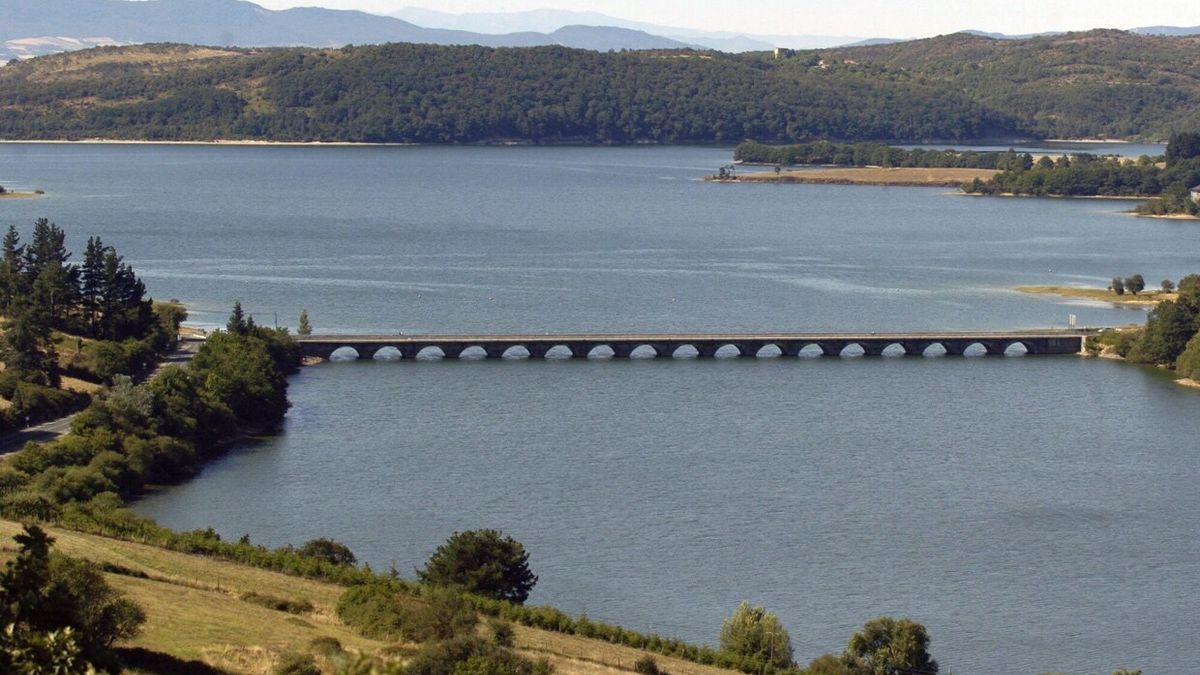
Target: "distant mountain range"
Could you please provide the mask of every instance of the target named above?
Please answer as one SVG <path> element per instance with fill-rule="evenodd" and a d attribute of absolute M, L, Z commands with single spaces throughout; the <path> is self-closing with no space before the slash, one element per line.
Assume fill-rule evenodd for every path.
<path fill-rule="evenodd" d="M 222 46 L 293 46 L 338 47 L 350 44 L 372 44 L 399 42 L 451 45 L 516 46 L 560 45 L 592 50 L 705 48 L 697 44 L 653 35 L 635 29 L 561 24 L 550 32 L 520 31 L 496 34 L 422 27 L 401 19 L 353 11 L 309 7 L 275 11 L 241 0 L 0 0 L 0 57 L 2 61 L 106 44 L 169 42 Z"/>
<path fill-rule="evenodd" d="M 1200 26 L 1188 27 L 1155 26 L 1131 29 L 1134 33 L 1146 35 L 1177 36 L 1189 36 L 1200 35 Z"/>
<path fill-rule="evenodd" d="M 850 44 L 865 39 L 860 36 L 757 34 L 699 30 L 634 21 L 599 13 L 550 9 L 542 9 L 514 12 L 472 13 L 456 14 L 421 8 L 407 7 L 390 15 L 423 26 L 486 33 L 533 32 L 550 32 L 563 25 L 609 26 L 630 29 L 731 53 L 771 50 L 776 47 L 800 49 L 818 49 Z"/>
<path fill-rule="evenodd" d="M 387 16 L 354 11 L 308 7 L 276 11 L 242 0 L 0 0 L 0 62 L 98 46 L 156 42 L 252 47 L 287 46 L 333 47 L 400 42 L 433 44 L 524 47 L 554 45 L 601 51 L 631 49 L 709 49 L 734 53 L 778 48 L 809 49 L 888 44 L 903 40 L 846 36 L 744 34 L 706 31 L 632 21 L 598 13 L 546 9 L 518 12 L 455 14 L 409 7 Z M 1200 28 L 1157 26 L 1132 29 L 1136 33 L 1151 35 L 1200 35 Z M 968 30 L 975 35 L 1011 41 L 1055 33 L 1017 36 Z"/>

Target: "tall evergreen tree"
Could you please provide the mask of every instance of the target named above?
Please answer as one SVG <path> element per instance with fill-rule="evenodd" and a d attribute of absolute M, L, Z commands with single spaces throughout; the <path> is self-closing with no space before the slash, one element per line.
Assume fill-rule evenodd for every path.
<path fill-rule="evenodd" d="M 0 346 L 0 356 L 7 370 L 13 371 L 23 380 L 56 386 L 59 382 L 59 375 L 48 315 L 43 307 L 24 299 L 18 299 L 9 309 L 9 317 Z"/>
<path fill-rule="evenodd" d="M 248 329 L 248 325 L 240 300 L 236 301 L 226 326 L 227 332 L 231 334 L 243 335 L 247 333 Z"/>
<path fill-rule="evenodd" d="M 24 247 L 20 243 L 20 236 L 15 226 L 10 225 L 3 240 L 2 257 L 0 261 L 0 311 L 7 312 L 11 306 L 15 297 L 26 293 L 28 284 L 23 272 L 24 267 L 23 256 Z"/>
<path fill-rule="evenodd" d="M 47 309 L 51 327 L 64 327 L 67 308 L 73 307 L 77 301 L 79 269 L 68 263 L 71 254 L 66 250 L 64 230 L 42 217 L 36 221 L 30 244 L 24 248 L 24 274 L 32 291 L 34 301 Z"/>
<path fill-rule="evenodd" d="M 88 241 L 81 270 L 80 297 L 85 319 L 93 336 L 99 332 L 100 305 L 105 286 L 105 257 L 107 250 L 99 237 L 91 237 Z"/>

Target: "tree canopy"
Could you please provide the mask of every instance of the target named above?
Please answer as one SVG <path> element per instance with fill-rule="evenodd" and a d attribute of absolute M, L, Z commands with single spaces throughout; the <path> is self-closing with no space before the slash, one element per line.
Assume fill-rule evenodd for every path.
<path fill-rule="evenodd" d="M 455 533 L 435 551 L 423 569 L 417 572 L 421 581 L 432 585 L 455 587 L 477 595 L 519 603 L 523 603 L 538 580 L 528 567 L 528 554 L 520 543 L 496 530 L 484 529 Z"/>

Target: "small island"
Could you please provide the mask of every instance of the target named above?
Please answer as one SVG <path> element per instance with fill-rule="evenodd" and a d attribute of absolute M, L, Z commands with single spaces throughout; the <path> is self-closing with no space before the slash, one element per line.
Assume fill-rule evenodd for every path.
<path fill-rule="evenodd" d="M 1033 294 L 1052 295 L 1068 298 L 1101 301 L 1119 305 L 1154 306 L 1166 301 L 1176 301 L 1180 297 L 1175 283 L 1168 279 L 1161 280 L 1159 288 L 1147 290 L 1144 278 L 1140 273 L 1128 277 L 1114 277 L 1107 288 L 1048 285 L 1034 286 L 1021 286 L 1014 288 L 1017 292 Z"/>
<path fill-rule="evenodd" d="M 995 169 L 902 167 L 889 168 L 879 167 L 858 167 L 842 168 L 831 168 L 770 172 L 754 172 L 708 178 L 718 182 L 761 183 L 793 183 L 818 184 L 929 187 L 950 187 L 957 188 L 965 182 L 977 179 L 989 179 L 997 173 Z"/>
<path fill-rule="evenodd" d="M 43 195 L 45 194 L 43 190 L 25 191 L 14 191 L 6 189 L 4 186 L 0 185 L 0 199 L 19 199 L 32 198 Z"/>

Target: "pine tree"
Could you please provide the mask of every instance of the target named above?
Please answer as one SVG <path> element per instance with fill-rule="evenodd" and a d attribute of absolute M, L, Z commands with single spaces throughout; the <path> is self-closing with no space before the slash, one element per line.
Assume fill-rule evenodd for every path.
<path fill-rule="evenodd" d="M 48 315 L 43 307 L 25 300 L 18 299 L 10 309 L 8 320 L 0 347 L 0 355 L 8 371 L 15 372 L 21 380 L 57 386 L 59 382 L 59 375 Z"/>
<path fill-rule="evenodd" d="M 299 323 L 298 334 L 303 336 L 312 335 L 312 328 L 309 322 L 308 314 L 306 309 L 302 309 L 299 318 Z"/>
<path fill-rule="evenodd" d="M 3 241 L 2 259 L 0 257 L 0 310 L 7 313 L 13 303 L 15 297 L 26 294 L 27 289 L 26 279 L 23 273 L 23 256 L 24 248 L 20 243 L 20 236 L 15 226 L 10 225 Z"/>
<path fill-rule="evenodd" d="M 91 237 L 88 241 L 81 270 L 80 298 L 83 306 L 83 311 L 92 335 L 98 335 L 101 300 L 104 291 L 105 269 L 105 255 L 107 250 L 99 237 Z"/>
<path fill-rule="evenodd" d="M 243 309 L 240 300 L 236 301 L 226 327 L 227 332 L 231 334 L 243 335 L 249 330 Z"/>

